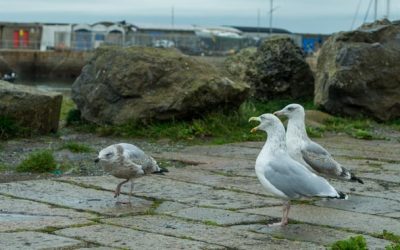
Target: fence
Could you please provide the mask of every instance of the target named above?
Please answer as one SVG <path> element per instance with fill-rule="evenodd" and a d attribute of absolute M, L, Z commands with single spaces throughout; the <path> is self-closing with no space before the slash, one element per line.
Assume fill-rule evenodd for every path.
<path fill-rule="evenodd" d="M 101 37 L 89 32 L 84 32 L 80 33 L 74 33 L 70 36 L 72 40 L 67 42 L 65 40 L 57 38 L 50 41 L 29 41 L 25 44 L 17 44 L 11 40 L 4 40 L 0 41 L 0 49 L 15 49 L 22 50 L 26 49 L 35 50 L 62 50 L 85 51 L 89 51 L 103 45 L 113 45 L 125 47 L 135 46 L 139 46 L 169 48 L 176 48 L 186 54 L 193 55 L 225 55 L 234 53 L 246 47 L 258 46 L 262 39 L 255 37 L 248 37 L 244 36 L 240 37 L 208 36 L 198 36 L 194 34 L 149 34 L 139 33 L 127 34 L 123 36 L 113 36 L 109 37 L 105 36 Z"/>

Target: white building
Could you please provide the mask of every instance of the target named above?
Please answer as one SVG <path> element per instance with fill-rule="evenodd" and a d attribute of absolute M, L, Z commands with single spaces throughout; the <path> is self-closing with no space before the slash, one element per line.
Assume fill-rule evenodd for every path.
<path fill-rule="evenodd" d="M 42 27 L 42 32 L 40 50 L 43 51 L 55 49 L 61 49 L 59 50 L 68 49 L 71 47 L 71 25 L 69 24 L 43 24 Z"/>

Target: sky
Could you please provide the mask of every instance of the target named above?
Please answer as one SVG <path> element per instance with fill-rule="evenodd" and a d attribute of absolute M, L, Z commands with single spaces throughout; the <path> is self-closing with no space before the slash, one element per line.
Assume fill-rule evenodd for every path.
<path fill-rule="evenodd" d="M 0 21 L 15 22 L 50 22 L 73 23 L 93 23 L 101 21 L 119 21 L 124 20 L 130 23 L 171 25 L 172 8 L 174 11 L 174 25 L 184 25 L 193 24 L 209 26 L 220 25 L 252 26 L 269 27 L 269 20 L 270 0 L 0 0 Z M 369 15 L 366 15 L 370 0 L 273 0 L 273 14 L 272 27 L 283 28 L 292 32 L 313 33 L 329 33 L 348 30 L 360 26 L 364 20 L 371 22 L 374 17 L 374 3 L 370 8 Z M 390 9 L 389 20 L 400 20 L 400 0 L 390 0 Z M 382 19 L 386 14 L 386 4 L 388 0 L 378 0 L 377 17 Z"/>

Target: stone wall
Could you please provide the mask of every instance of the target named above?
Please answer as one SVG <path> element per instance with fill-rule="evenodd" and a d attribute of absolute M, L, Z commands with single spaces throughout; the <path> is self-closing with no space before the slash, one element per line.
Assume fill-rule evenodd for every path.
<path fill-rule="evenodd" d="M 91 52 L 61 51 L 38 51 L 7 50 L 3 51 L 0 51 L 0 74 L 2 75 L 11 71 L 16 72 L 19 79 L 26 80 L 44 79 L 49 80 L 55 79 L 66 80 L 74 80 L 80 73 L 83 66 L 88 58 L 91 54 Z"/>

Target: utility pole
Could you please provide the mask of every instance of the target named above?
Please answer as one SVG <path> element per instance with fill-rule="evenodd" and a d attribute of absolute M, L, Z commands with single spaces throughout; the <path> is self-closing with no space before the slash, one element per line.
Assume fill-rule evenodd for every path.
<path fill-rule="evenodd" d="M 390 11 L 390 0 L 387 0 L 386 3 L 386 14 L 385 18 L 389 19 Z"/>
<path fill-rule="evenodd" d="M 377 19 L 378 0 L 374 0 L 374 21 L 378 20 Z"/>
<path fill-rule="evenodd" d="M 174 6 L 172 6 L 171 11 L 171 27 L 174 28 L 174 20 L 175 22 L 174 17 Z"/>
<path fill-rule="evenodd" d="M 272 33 L 272 27 L 273 13 L 274 9 L 273 11 L 273 0 L 270 0 L 270 9 L 269 13 L 270 11 L 269 15 L 270 13 L 269 18 L 269 32 L 271 36 Z"/>
<path fill-rule="evenodd" d="M 259 35 L 260 29 L 260 8 L 258 8 L 257 11 L 257 32 L 258 34 L 256 35 Z"/>

